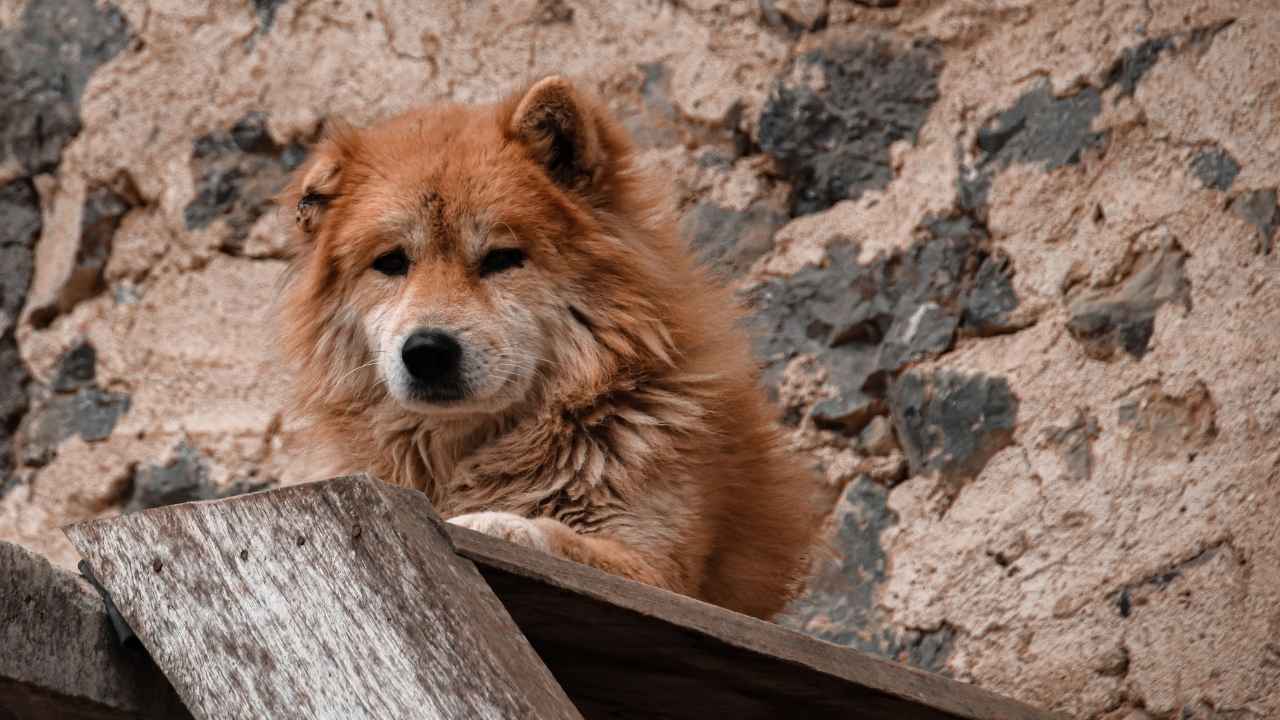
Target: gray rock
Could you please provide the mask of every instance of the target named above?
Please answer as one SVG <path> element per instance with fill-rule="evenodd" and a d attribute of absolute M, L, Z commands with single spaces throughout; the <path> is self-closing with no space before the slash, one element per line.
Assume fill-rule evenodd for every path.
<path fill-rule="evenodd" d="M 28 175 L 50 172 L 59 164 L 62 150 L 80 131 L 79 103 L 92 73 L 126 47 L 133 36 L 124 15 L 111 3 L 100 3 L 95 0 L 57 0 L 26 3 L 16 25 L 0 34 L 0 165 L 14 158 Z"/>
<path fill-rule="evenodd" d="M 843 417 L 840 407 L 856 407 L 862 394 L 882 399 L 891 380 L 908 364 L 949 351 L 959 331 L 988 334 L 1014 329 L 1010 317 L 1018 302 L 1011 285 L 1012 268 L 1006 256 L 989 252 L 987 232 L 970 218 L 962 216 L 929 220 L 921 229 L 920 239 L 902 251 L 859 264 L 855 250 L 842 242 L 831 246 L 824 267 L 806 267 L 789 278 L 768 281 L 755 289 L 753 301 L 759 326 L 756 350 L 766 364 L 765 383 L 776 386 L 787 362 L 798 353 L 814 355 L 825 365 L 829 382 L 839 394 L 814 412 L 814 419 Z M 840 421 L 831 421 L 836 427 L 848 427 Z M 858 428 L 866 421 L 858 417 Z"/>
<path fill-rule="evenodd" d="M 25 438 L 26 442 L 41 448 L 45 451 L 52 451 L 65 440 L 76 435 L 86 442 L 94 442 L 104 440 L 110 436 L 120 418 L 128 411 L 130 404 L 129 396 L 122 393 L 105 392 L 95 387 L 88 387 L 68 395 L 55 395 L 42 407 L 33 413 Z"/>
<path fill-rule="evenodd" d="M 884 412 L 883 402 L 859 392 L 852 392 L 823 400 L 815 404 L 811 411 L 811 416 L 818 427 L 854 435 L 858 433 L 877 415 Z"/>
<path fill-rule="evenodd" d="M 76 345 L 63 354 L 59 360 L 58 367 L 51 385 L 52 389 L 57 392 L 74 392 L 80 389 L 91 387 L 95 384 L 96 374 L 96 350 L 91 343 L 85 341 Z"/>
<path fill-rule="evenodd" d="M 1191 162 L 1192 173 L 1197 177 L 1206 188 L 1212 189 L 1224 192 L 1230 189 L 1240 170 L 1240 166 L 1232 156 L 1224 149 L 1215 146 L 1198 152 Z"/>
<path fill-rule="evenodd" d="M 877 598 L 886 579 L 887 557 L 881 539 L 883 532 L 897 523 L 897 518 L 886 502 L 889 490 L 864 476 L 849 482 L 837 502 L 832 517 L 835 532 L 831 540 L 835 558 L 817 567 L 807 593 L 795 601 L 777 620 L 781 624 L 798 629 L 826 641 L 887 657 L 935 672 L 945 673 L 955 632 L 948 626 L 929 631 L 900 627 L 883 610 Z"/>
<path fill-rule="evenodd" d="M 966 482 L 977 476 L 994 454 L 1011 443 L 1017 417 L 1019 402 L 1004 378 L 979 374 L 969 375 L 951 372 L 907 371 L 893 383 L 888 398 L 895 431 L 906 455 L 913 475 L 929 472 L 939 472 L 949 494 L 953 494 Z"/>
<path fill-rule="evenodd" d="M 1119 97 L 1132 96 L 1143 77 L 1155 66 L 1161 55 L 1167 52 L 1177 52 L 1189 47 L 1202 46 L 1219 32 L 1233 23 L 1233 19 L 1195 28 L 1186 31 L 1149 39 L 1136 46 L 1124 49 L 1108 71 L 1103 90 L 1119 85 Z"/>
<path fill-rule="evenodd" d="M 251 227 L 272 206 L 272 199 L 286 185 L 288 173 L 305 161 L 306 151 L 298 142 L 279 146 L 269 134 L 265 115 L 251 112 L 227 130 L 214 132 L 196 139 L 193 147 L 192 165 L 196 194 L 183 211 L 187 229 L 201 229 L 220 219 L 227 224 L 228 237 L 223 240 L 222 249 L 233 254 L 239 253 Z"/>
<path fill-rule="evenodd" d="M 147 466 L 134 472 L 131 494 L 125 505 L 125 511 L 130 512 L 179 503 L 223 498 L 268 489 L 276 484 L 271 480 L 259 478 L 254 474 L 236 479 L 222 488 L 216 487 L 210 479 L 207 461 L 198 449 L 182 441 L 175 449 L 172 457 L 165 464 Z"/>
<path fill-rule="evenodd" d="M 1147 40 L 1137 46 L 1123 50 L 1121 56 L 1110 68 L 1104 87 L 1120 85 L 1120 96 L 1132 96 L 1140 80 L 1156 63 L 1161 53 L 1173 47 L 1173 40 L 1169 37 L 1161 37 Z"/>
<path fill-rule="evenodd" d="M 857 42 L 837 42 L 802 55 L 781 75 L 760 114 L 757 133 L 760 147 L 775 160 L 792 186 L 791 215 L 801 215 L 826 209 L 840 200 L 857 197 L 867 190 L 886 187 L 893 177 L 889 153 L 890 144 L 902 140 L 914 141 L 938 96 L 937 79 L 942 67 L 941 51 L 927 41 L 904 46 L 880 36 Z M 818 72 L 825 78 L 818 89 L 793 79 L 804 73 L 797 71 Z"/>
<path fill-rule="evenodd" d="M 0 186 L 0 271 L 0 493 L 13 485 L 14 445 L 13 436 L 29 407 L 28 391 L 29 372 L 18 350 L 14 332 L 17 319 L 25 301 L 33 271 L 33 249 L 43 227 L 38 196 L 29 179 L 18 179 Z M 5 111 L 0 107 L 0 120 Z"/>
<path fill-rule="evenodd" d="M 1019 304 L 1012 285 L 1012 263 L 1007 254 L 998 250 L 983 259 L 969 293 L 965 299 L 961 321 L 962 325 L 980 336 L 988 336 L 1016 329 L 1015 325 L 1010 322 L 1012 314 Z"/>
<path fill-rule="evenodd" d="M 1094 132 L 1091 128 L 1093 119 L 1100 113 L 1102 106 L 1100 93 L 1096 88 L 1086 87 L 1075 94 L 1061 98 L 1055 97 L 1048 82 L 1042 81 L 1018 99 L 1013 106 L 990 119 L 977 134 L 977 146 L 985 155 L 981 162 L 984 167 L 1002 168 L 1014 164 L 1038 164 L 1047 171 L 1079 162 L 1084 150 L 1104 146 L 1107 140 L 1106 132 Z"/>
<path fill-rule="evenodd" d="M 1134 271 L 1117 287 L 1094 291 L 1071 302 L 1067 329 L 1091 358 L 1102 360 L 1112 360 L 1121 349 L 1136 359 L 1143 359 L 1149 348 L 1150 340 L 1154 332 L 1156 310 L 1165 303 L 1177 301 L 1190 311 L 1190 284 L 1184 273 L 1186 254 L 1176 242 L 1169 242 L 1156 251 L 1139 258 Z"/>
<path fill-rule="evenodd" d="M 756 260 L 772 249 L 774 232 L 786 221 L 785 214 L 762 201 L 756 201 L 744 211 L 737 211 L 709 202 L 701 202 L 686 214 L 681 223 L 681 232 L 705 264 L 723 276 L 738 276 L 746 272 Z"/>
<path fill-rule="evenodd" d="M 132 495 L 124 507 L 127 512 L 198 500 L 208 499 L 214 496 L 206 465 L 198 450 L 183 442 L 175 450 L 173 458 L 163 465 L 152 465 L 138 470 L 134 475 Z"/>
<path fill-rule="evenodd" d="M 258 19 L 259 27 L 258 34 L 265 34 L 269 32 L 273 25 L 276 13 L 279 7 L 284 4 L 287 0 L 252 0 L 253 5 Z"/>
<path fill-rule="evenodd" d="M 1280 223 L 1280 210 L 1277 206 L 1277 191 L 1273 188 L 1243 193 L 1232 200 L 1230 207 L 1235 214 L 1251 224 L 1257 229 L 1258 237 L 1257 251 L 1261 254 L 1270 254 L 1273 247 L 1276 230 Z"/>
<path fill-rule="evenodd" d="M 870 421 L 862 431 L 859 438 L 861 447 L 866 453 L 877 456 L 887 456 L 894 452 L 898 447 L 893 431 L 892 423 L 885 416 L 877 416 Z"/>

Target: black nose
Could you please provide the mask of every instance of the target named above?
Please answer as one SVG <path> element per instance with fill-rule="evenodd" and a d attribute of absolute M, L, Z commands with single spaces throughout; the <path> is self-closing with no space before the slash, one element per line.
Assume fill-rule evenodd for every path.
<path fill-rule="evenodd" d="M 410 375 L 417 381 L 426 385 L 456 385 L 462 354 L 462 349 L 458 342 L 449 334 L 438 330 L 419 330 L 410 335 L 404 342 L 401 352 L 402 360 Z"/>

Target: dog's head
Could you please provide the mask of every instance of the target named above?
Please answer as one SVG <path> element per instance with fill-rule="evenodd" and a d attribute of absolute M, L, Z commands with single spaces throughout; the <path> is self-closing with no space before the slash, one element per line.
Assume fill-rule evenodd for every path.
<path fill-rule="evenodd" d="M 287 348 L 305 378 L 307 401 L 390 400 L 409 412 L 438 415 L 489 414 L 503 411 L 567 375 L 577 387 L 596 385 L 612 366 L 669 360 L 671 340 L 660 318 L 662 254 L 644 238 L 658 205 L 630 168 L 628 139 L 594 102 L 563 78 L 549 77 L 496 106 L 445 105 L 414 111 L 367 129 L 338 129 L 320 143 L 282 196 L 287 207 L 296 208 L 294 268 L 284 308 Z"/>

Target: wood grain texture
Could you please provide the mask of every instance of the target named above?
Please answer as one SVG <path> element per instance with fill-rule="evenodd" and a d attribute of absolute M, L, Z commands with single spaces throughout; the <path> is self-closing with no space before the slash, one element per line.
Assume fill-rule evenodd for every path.
<path fill-rule="evenodd" d="M 164 676 L 141 649 L 121 647 L 110 628 L 100 596 L 78 575 L 52 567 L 47 560 L 16 545 L 0 542 L 0 720 L 46 720 L 52 718 L 87 720 L 127 718 L 190 718 Z"/>
<path fill-rule="evenodd" d="M 66 532 L 196 718 L 568 718 L 581 717 L 470 563 L 454 553 L 440 521 L 422 494 L 387 486 L 365 478 L 342 478 L 212 502 L 187 504 L 70 526 Z"/>
<path fill-rule="evenodd" d="M 449 526 L 457 551 L 473 561 L 570 697 L 587 718 L 853 718 L 871 720 L 925 720 L 963 718 L 969 720 L 1046 720 L 1059 717 L 982 689 L 812 638 L 788 629 L 511 544 L 464 528 Z"/>

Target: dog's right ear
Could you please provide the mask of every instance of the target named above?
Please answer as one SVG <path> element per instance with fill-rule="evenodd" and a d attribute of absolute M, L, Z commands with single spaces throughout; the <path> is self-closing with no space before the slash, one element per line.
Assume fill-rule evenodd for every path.
<path fill-rule="evenodd" d="M 331 141 L 324 141 L 314 149 L 310 158 L 297 170 L 281 197 L 281 206 L 286 209 L 292 207 L 294 214 L 295 235 L 303 245 L 309 244 L 316 236 L 331 203 L 338 199 L 342 170 L 342 163 L 337 149 Z"/>
<path fill-rule="evenodd" d="M 534 83 L 511 107 L 507 133 L 525 147 L 531 158 L 541 165 L 552 180 L 566 190 L 589 195 L 598 190 L 610 170 L 610 148 L 604 133 L 606 120 L 594 102 L 582 93 L 567 79 L 553 75 Z"/>

